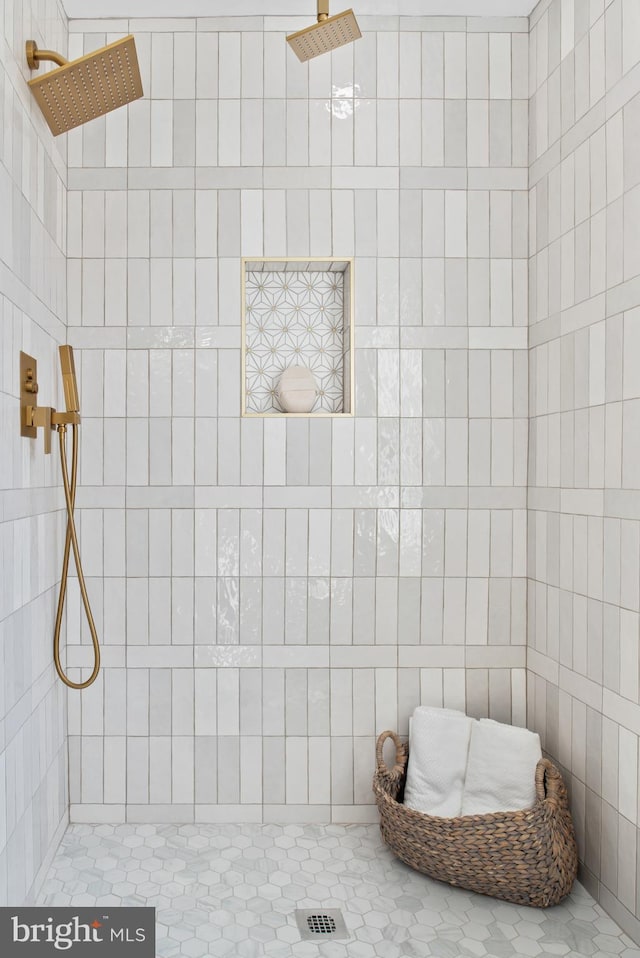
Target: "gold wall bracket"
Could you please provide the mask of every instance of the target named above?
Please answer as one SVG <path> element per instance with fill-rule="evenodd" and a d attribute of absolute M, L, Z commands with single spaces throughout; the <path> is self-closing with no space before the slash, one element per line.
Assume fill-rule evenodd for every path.
<path fill-rule="evenodd" d="M 53 62 L 59 66 L 65 66 L 68 61 L 61 55 L 54 51 L 46 50 L 39 50 L 34 40 L 28 40 L 26 43 L 26 59 L 30 70 L 39 70 L 41 61 L 48 61 Z"/>

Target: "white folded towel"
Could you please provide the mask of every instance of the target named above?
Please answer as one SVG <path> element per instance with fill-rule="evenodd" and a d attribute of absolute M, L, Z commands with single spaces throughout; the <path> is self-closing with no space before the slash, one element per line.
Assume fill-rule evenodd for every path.
<path fill-rule="evenodd" d="M 465 713 L 459 710 L 450 709 L 431 706 L 419 706 L 414 709 L 413 715 L 409 717 L 409 737 L 411 734 L 413 717 L 418 713 L 431 713 L 443 716 L 448 715 L 450 716 L 467 717 Z"/>
<path fill-rule="evenodd" d="M 409 757 L 404 797 L 404 802 L 408 807 L 434 816 L 455 817 L 461 814 L 462 796 L 473 720 L 462 713 L 444 709 L 421 707 L 415 710 L 410 725 Z"/>
<path fill-rule="evenodd" d="M 535 802 L 535 768 L 541 757 L 540 739 L 538 735 L 523 728 L 502 724 L 488 719 L 483 719 L 473 725 L 462 803 L 462 815 L 471 815 L 530 808 Z"/>

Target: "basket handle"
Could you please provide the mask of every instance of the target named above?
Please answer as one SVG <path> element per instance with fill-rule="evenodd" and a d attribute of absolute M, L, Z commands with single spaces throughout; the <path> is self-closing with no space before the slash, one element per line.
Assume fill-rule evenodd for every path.
<path fill-rule="evenodd" d="M 408 757 L 408 750 L 407 745 L 403 744 L 395 732 L 388 730 L 381 733 L 377 739 L 376 748 L 376 760 L 378 773 L 382 774 L 386 774 L 394 778 L 401 778 L 404 774 L 405 769 Z M 390 770 L 383 757 L 383 746 L 388 738 L 391 738 L 395 744 L 396 749 L 395 766 Z"/>
<path fill-rule="evenodd" d="M 538 801 L 546 801 L 556 807 L 562 804 L 564 792 L 564 783 L 560 772 L 552 762 L 544 758 L 539 760 L 536 767 L 535 778 L 536 797 Z"/>

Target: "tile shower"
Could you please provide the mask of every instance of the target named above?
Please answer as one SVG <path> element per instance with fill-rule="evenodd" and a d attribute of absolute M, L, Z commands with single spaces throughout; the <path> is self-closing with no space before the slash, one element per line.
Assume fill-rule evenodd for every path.
<path fill-rule="evenodd" d="M 286 50 L 284 22 L 269 18 L 113 22 L 70 23 L 70 52 L 75 57 L 129 31 L 135 32 L 147 97 L 129 106 L 129 125 L 119 113 L 69 134 L 68 274 L 69 340 L 77 350 L 84 406 L 81 490 L 82 546 L 101 621 L 106 664 L 98 687 L 69 703 L 70 817 L 77 822 L 373 821 L 372 760 L 376 731 L 405 724 L 418 699 L 525 722 L 527 375 L 527 20 L 367 21 L 364 39 L 302 67 Z M 354 257 L 355 327 L 355 416 L 351 418 L 241 418 L 241 297 L 242 257 Z M 71 611 L 69 661 L 83 676 L 90 659 Z"/>
<path fill-rule="evenodd" d="M 9 828 L 0 837 L 0 898 L 18 859 L 31 861 L 21 886 L 27 895 L 69 809 L 79 835 L 84 824 L 224 830 L 225 823 L 361 822 L 377 821 L 370 789 L 374 736 L 386 726 L 403 732 L 416 702 L 448 705 L 535 728 L 569 779 L 588 888 L 636 939 L 638 687 L 637 510 L 638 465 L 633 450 L 638 260 L 635 234 L 639 22 L 633 1 L 543 0 L 528 18 L 360 17 L 364 39 L 301 68 L 283 41 L 297 17 L 69 21 L 48 1 L 46 27 L 72 58 L 132 31 L 138 45 L 146 98 L 72 133 L 61 154 L 20 86 L 21 20 L 6 3 L 2 51 L 5 115 L 0 168 L 0 207 L 30 203 L 47 273 L 30 277 L 20 266 L 29 236 L 17 214 L 0 231 L 3 337 L 2 426 L 11 458 L 3 464 L 2 556 L 22 555 L 18 589 L 5 585 L 2 633 L 7 682 L 0 754 L 10 784 L 25 741 L 33 743 L 41 768 L 5 789 Z M 266 257 L 354 258 L 355 416 L 332 418 L 241 417 L 241 260 Z M 11 425 L 17 385 L 12 357 L 26 343 L 44 361 L 47 394 L 54 392 L 53 346 L 65 339 L 76 348 L 83 408 L 80 508 L 82 549 L 104 650 L 104 669 L 97 686 L 64 704 L 46 657 L 63 504 L 54 468 L 21 444 Z M 77 593 L 72 589 L 68 617 L 68 665 L 77 679 L 91 667 Z M 23 173 L 22 154 L 41 157 L 36 183 Z M 36 657 L 20 643 L 28 622 L 39 637 Z M 27 546 L 45 541 L 36 578 Z M 68 745 L 68 796 L 63 774 Z"/>

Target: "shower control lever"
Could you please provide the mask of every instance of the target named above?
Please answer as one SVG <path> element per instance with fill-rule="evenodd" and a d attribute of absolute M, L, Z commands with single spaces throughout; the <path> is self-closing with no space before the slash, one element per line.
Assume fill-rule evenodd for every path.
<path fill-rule="evenodd" d="M 66 429 L 66 425 L 79 425 L 81 421 L 79 413 L 75 412 L 58 412 L 53 407 L 39 406 L 27 406 L 26 413 L 26 425 L 36 428 L 44 427 L 44 448 L 45 454 L 51 454 L 51 431 L 55 429 Z"/>
<path fill-rule="evenodd" d="M 34 407 L 27 407 L 27 424 L 36 428 L 43 427 L 44 431 L 44 450 L 45 454 L 51 454 L 51 448 L 52 415 L 54 411 L 51 407 L 43 406 L 38 406 Z"/>

